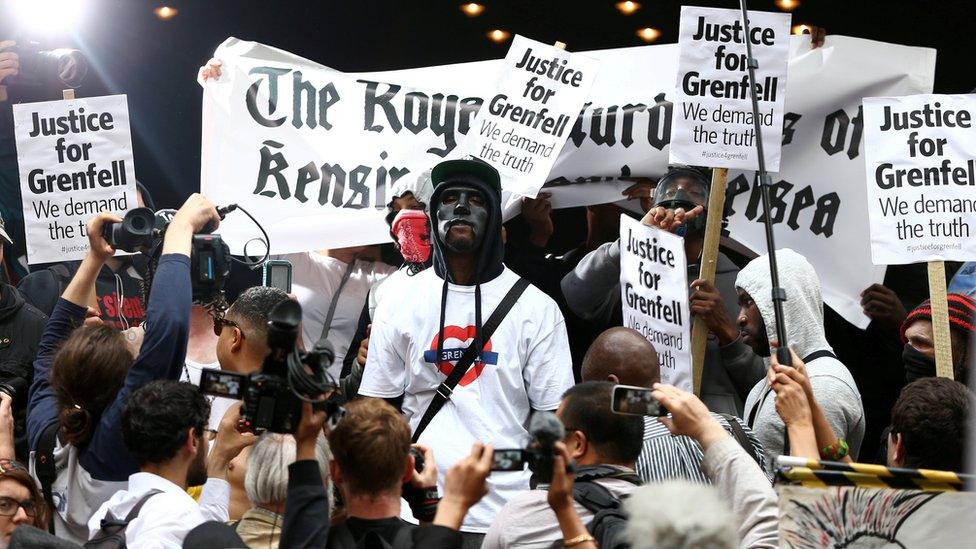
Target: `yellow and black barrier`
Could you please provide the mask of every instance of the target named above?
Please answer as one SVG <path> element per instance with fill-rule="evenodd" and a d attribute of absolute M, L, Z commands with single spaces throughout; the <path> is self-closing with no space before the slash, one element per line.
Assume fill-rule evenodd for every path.
<path fill-rule="evenodd" d="M 874 488 L 891 488 L 933 491 L 955 491 L 964 490 L 967 484 L 976 487 L 975 476 L 946 471 L 886 467 L 881 465 L 811 460 L 806 458 L 787 456 L 780 456 L 777 461 L 777 482 L 802 485 L 806 487 L 851 486 Z"/>

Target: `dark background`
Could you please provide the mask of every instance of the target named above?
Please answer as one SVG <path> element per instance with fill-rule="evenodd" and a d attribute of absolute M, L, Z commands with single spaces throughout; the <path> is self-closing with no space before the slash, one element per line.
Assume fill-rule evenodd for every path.
<path fill-rule="evenodd" d="M 350 1 L 172 0 L 164 3 L 135 0 L 87 0 L 81 22 L 72 31 L 51 37 L 32 36 L 45 48 L 74 47 L 85 52 L 99 76 L 77 93 L 79 97 L 116 93 L 128 94 L 137 177 L 151 189 L 158 207 L 174 207 L 199 187 L 201 92 L 195 80 L 198 67 L 207 61 L 218 44 L 228 36 L 257 41 L 280 48 L 343 71 L 373 71 L 501 58 L 510 44 L 489 42 L 485 32 L 496 27 L 545 42 L 564 41 L 572 51 L 644 45 L 634 31 L 648 25 L 663 32 L 656 43 L 676 42 L 681 3 L 735 8 L 737 1 L 644 1 L 635 15 L 623 16 L 614 6 L 615 1 L 481 1 L 487 8 L 481 16 L 470 19 L 458 9 L 462 2 L 446 1 L 366 0 Z M 969 70 L 973 65 L 972 15 L 968 3 L 951 1 L 867 0 L 830 1 L 804 0 L 793 13 L 793 23 L 824 26 L 829 33 L 938 49 L 935 92 L 967 93 L 976 83 Z M 7 0 L 0 0 L 0 37 L 25 38 Z M 166 21 L 158 19 L 152 10 L 164 4 L 179 9 L 178 16 Z M 750 9 L 779 11 L 772 0 L 752 0 Z"/>

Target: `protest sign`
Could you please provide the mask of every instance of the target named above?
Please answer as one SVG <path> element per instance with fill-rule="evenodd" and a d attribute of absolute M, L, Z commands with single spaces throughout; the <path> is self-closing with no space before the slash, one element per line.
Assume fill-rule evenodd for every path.
<path fill-rule="evenodd" d="M 27 255 L 30 264 L 82 259 L 88 248 L 86 225 L 88 220 L 101 211 L 108 211 L 121 215 L 129 209 L 136 207 L 135 179 L 126 96 L 118 95 L 81 99 L 13 105 L 17 152 L 24 212 Z"/>
<path fill-rule="evenodd" d="M 879 265 L 902 264 L 940 260 L 969 261 L 976 259 L 976 167 L 976 132 L 973 128 L 976 109 L 976 95 L 916 95 L 905 97 L 876 97 L 863 99 L 866 141 L 865 160 L 872 261 Z"/>
<path fill-rule="evenodd" d="M 976 95 L 927 95 L 900 97 L 870 97 L 863 100 L 866 148 L 865 160 L 872 261 L 880 265 L 928 262 L 937 365 L 940 375 L 952 376 L 944 268 L 944 260 L 968 261 L 976 259 L 976 240 L 972 237 L 976 226 L 976 141 L 973 128 L 973 114 L 976 109 Z"/>
<path fill-rule="evenodd" d="M 238 203 L 257 216 L 269 233 L 273 254 L 386 242 L 390 236 L 382 215 L 393 180 L 414 177 L 456 151 L 486 97 L 490 97 L 504 67 L 501 60 L 371 73 L 342 73 L 270 46 L 229 38 L 213 54 L 223 62 L 221 77 L 204 85 L 201 191 L 219 204 Z M 771 195 L 778 246 L 793 248 L 807 257 L 822 277 L 825 302 L 848 320 L 864 328 L 869 321 L 860 308 L 860 291 L 884 277 L 884 268 L 871 265 L 865 204 L 861 103 L 863 96 L 901 95 L 931 92 L 935 51 L 839 36 L 827 36 L 826 46 L 811 51 L 808 36 L 791 40 L 787 111 L 783 121 L 782 164 Z M 630 176 L 660 177 L 667 169 L 678 53 L 676 44 L 579 52 L 602 63 L 587 102 L 551 172 L 545 191 L 552 193 L 553 207 L 571 207 L 619 200 Z M 729 172 L 730 235 L 754 251 L 766 250 L 758 190 L 751 172 Z M 230 216 L 221 225 L 221 234 L 237 254 L 257 231 L 246 218 Z"/>
<path fill-rule="evenodd" d="M 624 326 L 638 331 L 652 343 L 658 354 L 662 381 L 688 391 L 692 390 L 690 339 L 691 320 L 688 305 L 687 263 L 682 238 L 663 230 L 647 226 L 623 214 L 620 226 L 620 284 Z"/>
<path fill-rule="evenodd" d="M 585 102 L 597 73 L 599 62 L 594 59 L 516 35 L 504 61 L 505 71 L 496 93 L 487 102 L 487 108 L 480 109 L 473 125 L 475 132 L 470 132 L 462 145 L 463 153 L 477 157 L 493 165 L 500 173 L 504 190 L 534 199 L 548 177 Z"/>
<path fill-rule="evenodd" d="M 766 169 L 773 172 L 780 171 L 781 141 L 787 85 L 791 15 L 782 13 L 749 11 L 749 37 L 745 36 L 740 10 L 682 6 L 679 35 L 680 52 L 675 90 L 676 107 L 671 136 L 669 163 L 755 170 L 759 168 L 745 41 L 750 41 L 754 58 L 758 63 L 755 73 L 755 94 L 759 104 L 758 115 L 765 154 Z"/>

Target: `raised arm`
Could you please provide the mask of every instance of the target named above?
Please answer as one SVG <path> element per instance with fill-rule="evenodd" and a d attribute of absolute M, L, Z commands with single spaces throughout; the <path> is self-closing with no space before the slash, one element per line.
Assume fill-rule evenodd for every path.
<path fill-rule="evenodd" d="M 113 256 L 115 251 L 101 236 L 103 224 L 108 221 L 118 222 L 122 219 L 113 214 L 102 212 L 87 223 L 89 249 L 78 270 L 57 302 L 42 335 L 34 362 L 34 374 L 29 396 L 27 426 L 30 448 L 34 449 L 43 430 L 58 418 L 57 399 L 50 385 L 50 369 L 57 349 L 73 330 L 83 322 L 88 311 L 88 305 L 95 290 L 95 282 L 102 267 L 107 259 Z"/>
<path fill-rule="evenodd" d="M 86 452 L 80 458 L 83 466 L 98 480 L 124 480 L 139 467 L 128 453 L 119 451 L 125 447 L 121 435 L 121 420 L 122 410 L 129 394 L 148 382 L 158 379 L 178 379 L 183 366 L 188 339 L 192 291 L 189 268 L 192 235 L 202 230 L 208 223 L 219 224 L 219 217 L 213 204 L 202 195 L 194 194 L 187 200 L 174 217 L 166 232 L 163 249 L 153 280 L 146 316 L 144 341 L 138 356 L 126 376 L 125 382 L 113 401 L 103 413 Z"/>

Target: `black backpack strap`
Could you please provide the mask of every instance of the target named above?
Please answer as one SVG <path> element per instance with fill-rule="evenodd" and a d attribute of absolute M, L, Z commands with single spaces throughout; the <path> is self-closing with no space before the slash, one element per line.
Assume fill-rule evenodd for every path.
<path fill-rule="evenodd" d="M 601 510 L 610 509 L 617 509 L 620 505 L 620 500 L 614 496 L 607 488 L 594 481 L 576 481 L 573 486 L 573 496 L 575 501 L 595 515 Z"/>
<path fill-rule="evenodd" d="M 141 498 L 140 498 L 126 516 L 124 520 L 125 526 L 133 520 L 138 517 L 140 511 L 150 498 L 162 492 L 162 490 L 156 489 L 152 489 Z"/>
<path fill-rule="evenodd" d="M 742 426 L 737 418 L 731 414 L 718 414 L 723 417 L 729 425 L 732 436 L 747 453 L 759 464 L 759 459 L 756 455 L 752 443 L 748 438 Z"/>
<path fill-rule="evenodd" d="M 54 457 L 54 449 L 60 427 L 60 421 L 54 421 L 41 432 L 38 444 L 35 450 L 34 469 L 41 486 L 43 496 L 51 512 L 51 519 L 47 526 L 50 533 L 54 534 L 54 516 L 57 511 L 54 505 L 52 487 L 57 475 Z"/>
<path fill-rule="evenodd" d="M 836 355 L 832 352 L 827 350 L 820 350 L 812 353 L 808 355 L 802 359 L 803 363 L 806 364 L 812 361 L 820 358 L 829 357 L 837 359 Z"/>
<path fill-rule="evenodd" d="M 482 349 L 474 347 L 477 343 L 473 343 L 466 349 L 448 376 L 438 387 L 431 401 L 423 415 L 412 437 L 412 441 L 416 443 L 423 432 L 434 417 L 448 400 L 461 379 L 481 353 Z M 502 300 L 482 328 L 482 344 L 488 341 L 530 283 L 526 278 L 519 278 Z"/>

